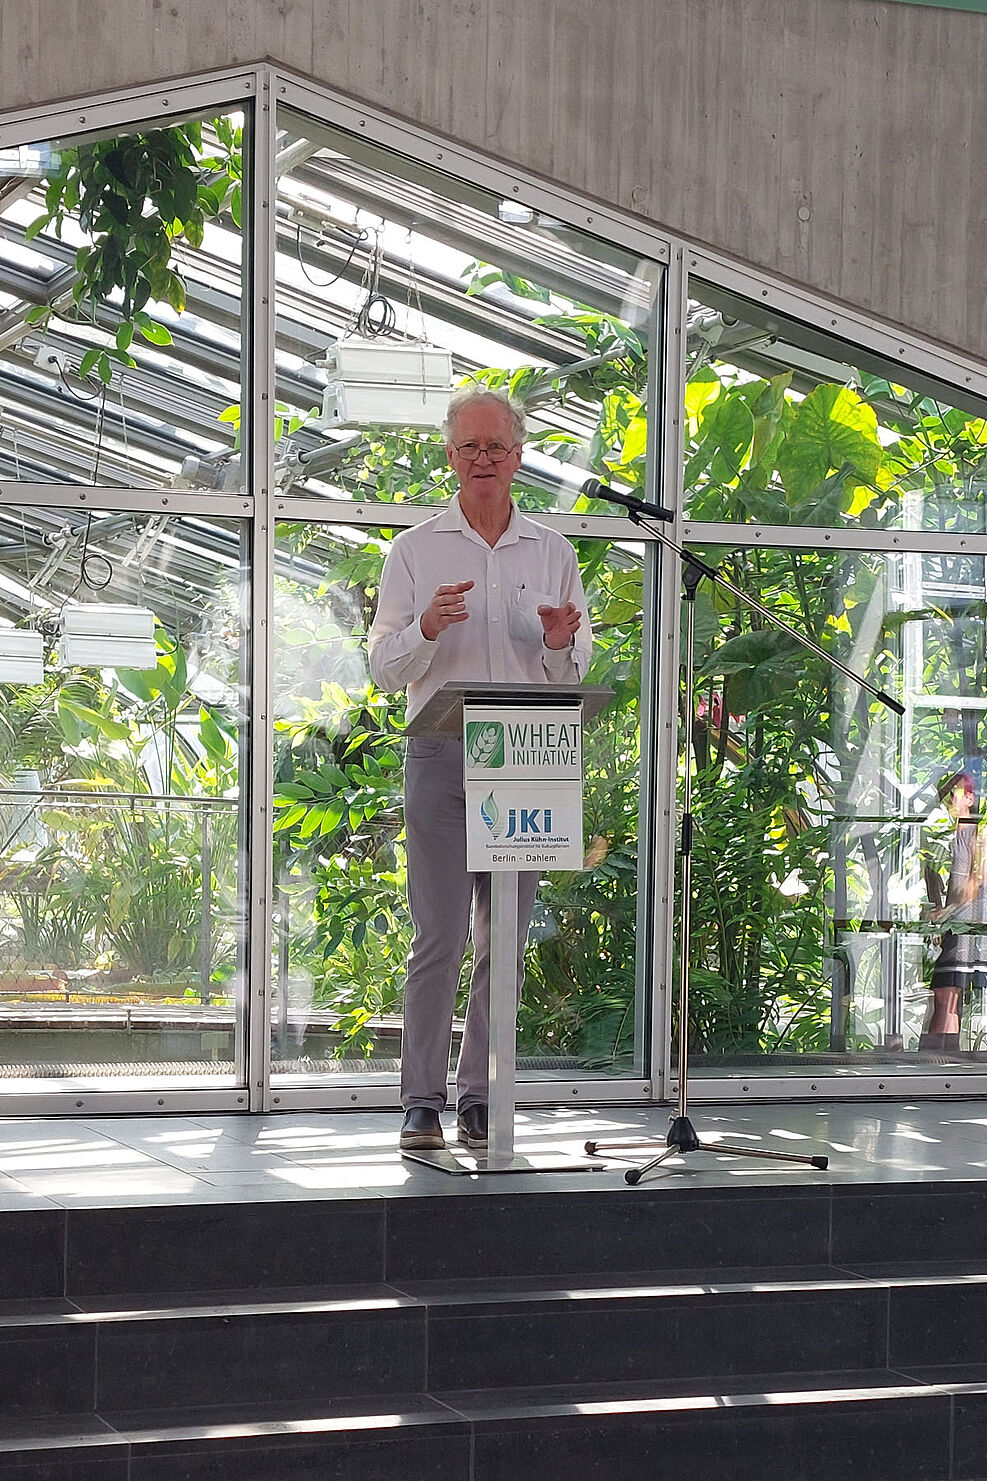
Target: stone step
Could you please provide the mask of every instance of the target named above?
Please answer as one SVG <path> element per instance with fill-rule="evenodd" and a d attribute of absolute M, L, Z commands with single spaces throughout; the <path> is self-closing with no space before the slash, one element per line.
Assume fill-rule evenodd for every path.
<path fill-rule="evenodd" d="M 945 1382 L 924 1382 L 883 1371 L 762 1375 L 758 1382 L 651 1385 L 598 1385 L 472 1393 L 457 1390 L 438 1397 L 402 1394 L 334 1403 L 192 1408 L 163 1422 L 160 1412 L 70 1416 L 28 1429 L 8 1420 L 0 1426 L 0 1476 L 6 1481 L 325 1481 L 560 1481 L 582 1474 L 599 1481 L 623 1481 L 635 1475 L 674 1475 L 678 1481 L 754 1481 L 770 1475 L 805 1481 L 983 1481 L 987 1474 L 983 1437 L 987 1420 L 987 1374 Z"/>
<path fill-rule="evenodd" d="M 239 1291 L 358 1283 L 525 1278 L 548 1281 L 690 1267 L 714 1274 L 730 1267 L 840 1266 L 941 1258 L 975 1262 L 987 1259 L 987 1182 L 975 1181 L 871 1185 L 830 1183 L 748 1187 L 666 1186 L 571 1188 L 537 1181 L 535 1189 L 462 1188 L 451 1178 L 427 1195 L 373 1195 L 357 1189 L 341 1196 L 232 1203 L 221 1199 L 111 1207 L 33 1208 L 0 1211 L 0 1299 L 67 1298 L 73 1301 L 110 1300 L 123 1293 L 155 1299 L 182 1292 Z"/>
<path fill-rule="evenodd" d="M 503 1281 L 406 1287 L 385 1284 L 231 1301 L 219 1295 L 190 1302 L 81 1306 L 64 1300 L 5 1305 L 0 1314 L 0 1388 L 3 1415 L 49 1417 L 67 1413 L 157 1410 L 165 1423 L 169 1411 L 219 1405 L 301 1401 L 311 1404 L 398 1392 L 437 1395 L 459 1390 L 488 1392 L 580 1384 L 746 1380 L 764 1373 L 915 1371 L 986 1359 L 987 1277 L 974 1269 L 938 1275 L 933 1265 L 926 1273 L 883 1278 L 836 1270 L 744 1271 L 734 1280 L 673 1280 L 667 1272 L 584 1285 Z"/>

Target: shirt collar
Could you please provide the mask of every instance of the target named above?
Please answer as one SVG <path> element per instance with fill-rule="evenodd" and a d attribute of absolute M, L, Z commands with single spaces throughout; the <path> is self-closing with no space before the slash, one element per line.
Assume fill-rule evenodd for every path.
<path fill-rule="evenodd" d="M 445 508 L 435 517 L 432 527 L 436 530 L 446 530 L 460 533 L 479 542 L 481 538 L 471 526 L 463 513 L 457 492 Z M 500 539 L 496 548 L 515 543 L 521 538 L 541 540 L 541 526 L 521 513 L 512 497 L 510 522 L 506 531 Z"/>

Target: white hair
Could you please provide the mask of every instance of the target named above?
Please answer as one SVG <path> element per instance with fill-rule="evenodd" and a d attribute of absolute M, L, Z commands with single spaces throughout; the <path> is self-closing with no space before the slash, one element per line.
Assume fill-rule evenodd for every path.
<path fill-rule="evenodd" d="M 469 385 L 455 391 L 449 401 L 442 429 L 446 441 L 450 443 L 453 423 L 459 414 L 473 405 L 492 403 L 503 408 L 510 418 L 511 434 L 515 443 L 522 443 L 526 435 L 526 419 L 523 407 L 506 392 L 476 385 Z"/>

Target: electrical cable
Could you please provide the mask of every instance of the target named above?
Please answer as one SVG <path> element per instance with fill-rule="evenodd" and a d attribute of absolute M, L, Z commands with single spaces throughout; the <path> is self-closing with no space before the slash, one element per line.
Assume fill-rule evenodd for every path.
<path fill-rule="evenodd" d="M 321 290 L 330 287 L 342 278 L 352 262 L 357 249 L 369 238 L 369 232 L 364 228 L 360 228 L 355 236 L 347 258 L 339 272 L 324 282 L 320 282 L 310 272 L 304 262 L 301 251 L 301 222 L 297 222 L 296 227 L 296 255 L 299 267 L 307 281 Z M 326 238 L 320 236 L 316 243 L 316 247 Z"/>
<path fill-rule="evenodd" d="M 93 486 L 98 483 L 99 466 L 101 457 L 105 420 L 107 382 L 103 382 L 97 418 L 96 433 L 96 442 L 93 469 L 91 479 Z"/>
<path fill-rule="evenodd" d="M 59 379 L 71 396 L 78 401 L 86 403 L 97 401 L 105 390 L 105 382 L 102 388 L 91 393 L 81 394 L 74 389 L 66 376 L 64 368 L 58 365 Z"/>
<path fill-rule="evenodd" d="M 396 315 L 393 306 L 385 296 L 375 292 L 366 299 L 357 316 L 356 327 L 362 336 L 371 339 L 388 336 L 394 333 L 396 326 Z"/>
<path fill-rule="evenodd" d="M 83 584 L 88 590 L 96 592 L 104 590 L 113 579 L 114 567 L 108 556 L 98 552 L 89 553 L 88 548 L 93 515 L 91 509 L 87 514 L 87 519 L 80 559 L 79 578 L 71 593 L 66 598 L 63 606 L 74 597 Z M 94 578 L 87 569 L 91 562 L 102 562 L 106 569 L 105 578 L 101 581 Z"/>
<path fill-rule="evenodd" d="M 396 327 L 396 316 L 393 306 L 384 294 L 380 292 L 380 275 L 382 256 L 380 234 L 379 229 L 375 233 L 374 247 L 368 258 L 361 285 L 365 292 L 364 300 L 355 313 L 351 323 L 344 332 L 344 337 L 352 328 L 364 338 L 373 339 L 393 334 Z"/>

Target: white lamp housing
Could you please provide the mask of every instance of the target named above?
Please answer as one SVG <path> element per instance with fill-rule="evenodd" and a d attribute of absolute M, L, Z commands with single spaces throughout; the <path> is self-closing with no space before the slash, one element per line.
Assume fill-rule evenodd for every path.
<path fill-rule="evenodd" d="M 379 343 L 351 338 L 331 346 L 323 363 L 330 379 L 324 391 L 321 418 L 314 424 L 323 428 L 372 426 L 438 428 L 444 419 L 452 381 L 451 352 L 429 345 Z"/>
<path fill-rule="evenodd" d="M 44 681 L 44 653 L 42 633 L 35 631 L 0 627 L 0 683 L 36 684 Z"/>
<path fill-rule="evenodd" d="M 61 636 L 58 649 L 59 661 L 63 666 L 114 667 L 148 670 L 157 667 L 157 654 L 154 634 L 155 620 L 151 610 L 123 604 L 93 604 L 68 604 L 61 613 Z"/>

